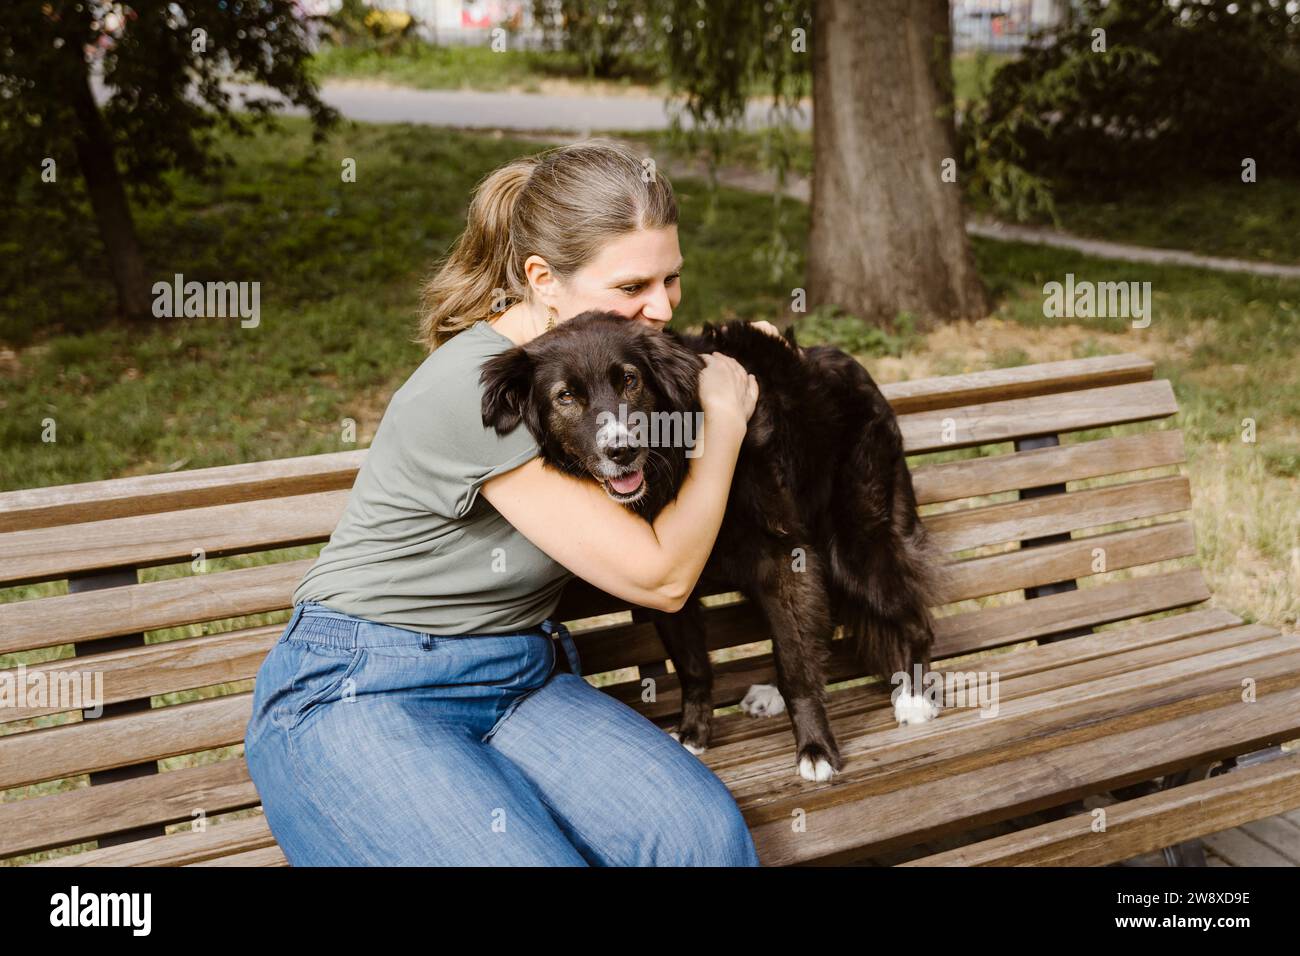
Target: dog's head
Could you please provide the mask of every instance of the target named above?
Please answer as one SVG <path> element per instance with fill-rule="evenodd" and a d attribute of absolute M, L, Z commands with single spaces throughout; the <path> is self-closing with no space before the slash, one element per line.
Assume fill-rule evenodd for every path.
<path fill-rule="evenodd" d="M 681 447 L 658 447 L 647 439 L 646 422 L 655 421 L 655 413 L 692 414 L 699 410 L 697 384 L 703 361 L 670 332 L 655 332 L 614 312 L 583 313 L 520 347 L 511 349 L 483 363 L 480 379 L 483 385 L 482 414 L 483 424 L 505 435 L 523 422 L 538 443 L 545 463 L 578 475 L 589 475 L 598 481 L 612 499 L 650 516 L 675 496 L 686 471 L 685 453 Z"/>

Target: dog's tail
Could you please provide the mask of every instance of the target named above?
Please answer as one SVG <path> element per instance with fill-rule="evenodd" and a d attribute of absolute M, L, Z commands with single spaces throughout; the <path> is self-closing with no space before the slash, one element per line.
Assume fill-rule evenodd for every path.
<path fill-rule="evenodd" d="M 840 525 L 829 530 L 829 579 L 834 617 L 864 668 L 888 680 L 899 672 L 912 676 L 914 664 L 928 670 L 935 625 L 930 609 L 937 603 L 944 556 L 919 520 L 914 489 L 904 454 L 902 437 L 892 410 L 863 368 L 861 377 L 845 400 L 851 407 L 852 436 L 837 469 L 835 494 Z"/>

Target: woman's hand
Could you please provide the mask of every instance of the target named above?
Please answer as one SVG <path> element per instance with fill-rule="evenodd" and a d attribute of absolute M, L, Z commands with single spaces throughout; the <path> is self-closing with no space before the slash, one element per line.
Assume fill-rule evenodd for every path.
<path fill-rule="evenodd" d="M 756 378 L 733 358 L 721 353 L 714 352 L 702 355 L 705 365 L 698 378 L 699 400 L 707 417 L 734 418 L 744 428 L 755 409 L 759 390 Z"/>

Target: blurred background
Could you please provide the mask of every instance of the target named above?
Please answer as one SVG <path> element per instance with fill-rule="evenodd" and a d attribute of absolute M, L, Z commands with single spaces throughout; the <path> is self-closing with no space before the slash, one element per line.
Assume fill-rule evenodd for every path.
<path fill-rule="evenodd" d="M 459 233 L 472 187 L 495 166 L 552 144 L 599 135 L 627 140 L 671 177 L 680 201 L 684 298 L 673 324 L 764 318 L 854 353 L 880 382 L 1111 353 L 1139 352 L 1175 383 L 1187 438 L 1201 560 L 1223 605 L 1293 631 L 1300 602 L 1300 8 L 1296 0 L 880 0 L 866 4 L 839 0 L 222 0 L 118 3 L 23 0 L 0 9 L 0 491 L 366 447 L 392 393 L 426 356 L 413 341 L 420 281 Z M 1135 328 L 1133 315 L 1049 315 L 1044 286 L 1070 276 L 1089 281 L 1150 283 L 1149 325 Z M 259 284 L 259 319 L 159 316 L 155 284 L 183 281 Z M 43 421 L 54 418 L 59 440 L 42 440 Z"/>

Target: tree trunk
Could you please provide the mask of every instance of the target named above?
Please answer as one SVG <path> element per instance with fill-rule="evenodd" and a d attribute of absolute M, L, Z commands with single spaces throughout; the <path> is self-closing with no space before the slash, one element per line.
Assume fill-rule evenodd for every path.
<path fill-rule="evenodd" d="M 951 29 L 948 0 L 878 0 L 867 8 L 852 0 L 815 0 L 813 37 L 814 163 L 809 251 L 809 297 L 813 305 L 834 304 L 875 323 L 889 325 L 902 313 L 911 313 L 923 328 L 935 322 L 986 315 L 988 305 L 965 234 L 960 182 L 944 181 L 945 159 L 957 179 L 952 112 Z"/>
<path fill-rule="evenodd" d="M 126 319 L 143 320 L 151 316 L 150 285 L 124 188 L 116 164 L 113 144 L 93 96 L 84 66 L 81 78 L 72 92 L 74 109 L 79 122 L 75 145 L 78 161 L 109 262 L 118 297 L 119 313 Z"/>

